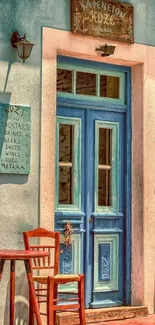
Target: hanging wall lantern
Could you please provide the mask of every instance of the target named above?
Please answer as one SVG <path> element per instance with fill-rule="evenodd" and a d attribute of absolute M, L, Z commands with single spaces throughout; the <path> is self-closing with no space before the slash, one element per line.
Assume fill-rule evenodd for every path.
<path fill-rule="evenodd" d="M 105 44 L 103 45 L 102 45 L 98 48 L 96 48 L 96 51 L 100 52 L 99 53 L 102 57 L 107 56 L 113 55 L 115 51 L 116 46 L 112 45 Z"/>
<path fill-rule="evenodd" d="M 26 39 L 26 34 L 23 34 L 25 35 L 21 37 L 17 31 L 15 32 L 13 32 L 11 36 L 11 43 L 13 47 L 17 49 L 18 55 L 23 61 L 24 64 L 25 60 L 29 58 L 33 47 L 36 44 L 32 43 Z"/>

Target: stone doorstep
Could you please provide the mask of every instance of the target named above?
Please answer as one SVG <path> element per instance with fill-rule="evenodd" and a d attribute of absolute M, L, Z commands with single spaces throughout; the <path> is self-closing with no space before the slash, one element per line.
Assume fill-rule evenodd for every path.
<path fill-rule="evenodd" d="M 144 306 L 127 307 L 122 307 L 105 308 L 99 309 L 87 309 L 86 312 L 86 323 L 88 324 L 98 322 L 111 321 L 118 320 L 122 320 L 136 318 L 144 317 L 148 315 L 148 308 Z M 57 314 L 57 325 L 72 325 L 79 324 L 79 320 L 78 313 L 68 312 L 64 312 L 66 313 L 61 313 Z"/>

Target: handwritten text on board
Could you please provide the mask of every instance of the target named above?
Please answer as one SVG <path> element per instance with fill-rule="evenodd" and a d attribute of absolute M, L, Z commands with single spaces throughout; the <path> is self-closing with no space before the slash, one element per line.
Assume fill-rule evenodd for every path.
<path fill-rule="evenodd" d="M 10 105 L 0 104 L 0 173 L 25 174 L 30 174 L 30 155 L 31 133 L 31 108 L 22 106 Z"/>
<path fill-rule="evenodd" d="M 107 38 L 126 42 L 133 43 L 133 7 L 131 4 L 120 2 L 113 0 L 72 0 L 72 33 L 80 33 L 86 35 L 98 36 Z"/>

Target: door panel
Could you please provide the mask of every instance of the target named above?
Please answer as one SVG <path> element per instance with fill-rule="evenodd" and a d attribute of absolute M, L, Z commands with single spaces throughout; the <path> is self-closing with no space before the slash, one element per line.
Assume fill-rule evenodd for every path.
<path fill-rule="evenodd" d="M 61 252 L 60 271 L 64 273 L 70 273 L 85 272 L 85 293 L 86 307 L 96 308 L 107 306 L 117 306 L 123 304 L 124 300 L 124 220 L 125 216 L 124 205 L 124 115 L 120 113 L 105 112 L 100 110 L 79 109 L 58 107 L 57 114 L 58 115 L 57 134 L 62 130 L 59 125 L 72 125 L 76 130 L 76 135 L 72 136 L 72 141 L 66 140 L 66 149 L 62 149 L 68 151 L 72 143 L 72 158 L 68 154 L 67 162 L 60 158 L 60 151 L 57 147 L 56 191 L 60 194 L 59 188 L 60 184 L 64 184 L 64 180 L 60 180 L 59 173 L 60 168 L 67 167 L 72 168 L 72 179 L 67 187 L 72 188 L 73 198 L 68 194 L 69 199 L 63 204 L 59 204 L 58 197 L 56 203 L 56 228 L 63 233 L 66 222 L 69 221 L 73 228 L 72 242 L 70 247 L 66 247 L 62 237 Z M 65 137 L 65 132 L 71 133 L 68 126 L 61 136 Z M 60 141 L 60 133 L 57 137 L 57 145 L 61 146 Z M 66 185 L 61 185 L 63 191 Z"/>
<path fill-rule="evenodd" d="M 85 219 L 84 199 L 83 199 L 85 191 L 84 174 L 84 147 L 81 145 L 84 137 L 84 111 L 64 108 L 59 107 L 57 110 L 57 122 L 56 155 L 56 194 L 57 192 L 55 203 L 55 229 L 61 232 L 61 240 L 60 263 L 60 272 L 65 274 L 78 273 L 84 273 L 84 264 L 83 260 L 84 256 L 83 250 L 84 244 L 84 237 L 85 229 L 84 225 Z M 68 202 L 59 203 L 59 181 L 60 177 L 59 173 L 59 169 L 63 162 L 60 156 L 60 147 L 64 140 L 64 148 L 61 150 L 65 153 L 68 152 L 68 148 L 70 148 L 72 142 L 72 160 L 72 171 L 72 180 L 71 184 L 72 190 L 72 201 L 70 205 Z M 60 133 L 60 125 L 73 125 L 72 138 L 66 142 L 64 133 Z M 73 229 L 73 233 L 71 236 L 71 244 L 67 245 L 64 237 L 65 227 L 67 222 L 69 222 Z M 69 283 L 71 284 L 61 286 L 60 291 L 66 290 L 70 292 L 76 292 L 77 288 L 75 284 Z M 66 179 L 62 179 L 62 183 L 66 183 Z"/>
<path fill-rule="evenodd" d="M 86 290 L 91 298 L 91 302 L 86 301 L 93 308 L 115 305 L 122 305 L 124 297 L 124 263 L 123 259 L 124 245 L 123 233 L 124 215 L 124 129 L 124 114 L 106 112 L 89 110 L 91 111 L 87 111 L 87 131 L 86 135 L 87 141 L 87 176 L 88 181 L 87 190 L 88 202 L 86 208 L 86 221 L 91 217 L 91 223 L 87 222 L 86 236 L 87 240 L 86 247 L 88 251 L 87 253 L 89 257 L 89 265 L 85 273 L 89 275 L 86 278 Z M 111 202 L 106 206 L 98 204 L 98 189 L 99 185 L 98 178 L 99 171 L 103 169 L 105 159 L 100 157 L 99 148 L 99 131 L 101 127 L 105 130 L 110 130 L 111 134 L 111 143 L 106 150 L 111 146 L 111 156 L 108 163 L 104 168 L 111 166 Z M 92 282 L 92 288 L 90 288 L 90 277 Z M 90 161 L 89 157 L 93 157 Z"/>

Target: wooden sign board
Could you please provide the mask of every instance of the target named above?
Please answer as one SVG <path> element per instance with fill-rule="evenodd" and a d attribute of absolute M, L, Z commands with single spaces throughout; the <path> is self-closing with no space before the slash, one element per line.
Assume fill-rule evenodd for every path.
<path fill-rule="evenodd" d="M 30 174 L 30 159 L 31 137 L 31 109 L 30 107 L 11 105 L 0 104 L 0 173 L 13 174 Z"/>
<path fill-rule="evenodd" d="M 71 0 L 72 8 L 72 32 L 76 34 L 90 35 L 98 37 L 103 37 L 109 39 L 132 43 L 134 42 L 133 31 L 133 6 L 130 4 L 113 0 Z"/>

